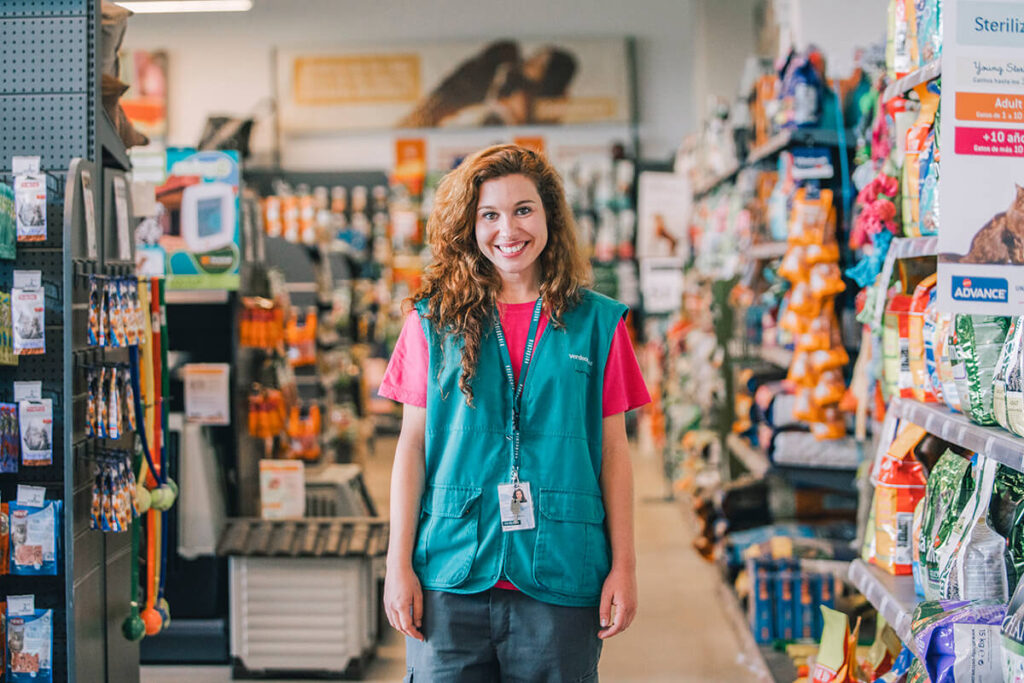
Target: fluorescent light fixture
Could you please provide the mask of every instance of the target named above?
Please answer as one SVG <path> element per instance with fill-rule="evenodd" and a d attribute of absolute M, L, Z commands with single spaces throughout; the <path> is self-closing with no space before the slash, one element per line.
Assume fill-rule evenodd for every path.
<path fill-rule="evenodd" d="M 114 3 L 138 14 L 155 13 L 215 12 L 243 12 L 252 9 L 252 0 L 147 0 L 145 1 L 127 1 Z"/>

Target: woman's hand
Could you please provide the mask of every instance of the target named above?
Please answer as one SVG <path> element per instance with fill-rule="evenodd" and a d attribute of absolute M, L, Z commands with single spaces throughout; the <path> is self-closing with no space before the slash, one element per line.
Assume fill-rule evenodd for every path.
<path fill-rule="evenodd" d="M 598 635 L 602 640 L 610 638 L 626 630 L 634 619 L 637 609 L 637 585 L 635 569 L 626 568 L 617 568 L 613 566 L 603 585 L 599 611 L 600 621 L 602 628 Z M 614 605 L 614 620 L 611 612 Z"/>
<path fill-rule="evenodd" d="M 422 627 L 423 597 L 421 585 L 411 566 L 407 565 L 399 568 L 389 566 L 386 571 L 384 594 L 384 606 L 388 620 L 392 627 L 406 635 L 421 641 L 425 640 L 419 629 Z"/>

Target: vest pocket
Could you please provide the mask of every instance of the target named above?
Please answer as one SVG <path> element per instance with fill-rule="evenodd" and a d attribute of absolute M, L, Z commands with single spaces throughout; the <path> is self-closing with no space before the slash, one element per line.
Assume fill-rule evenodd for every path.
<path fill-rule="evenodd" d="M 481 489 L 477 487 L 451 486 L 427 486 L 422 504 L 419 533 L 414 551 L 414 566 L 423 583 L 438 587 L 453 587 L 465 580 L 469 573 L 477 552 L 478 542 L 479 506 L 473 504 L 481 497 Z"/>
<path fill-rule="evenodd" d="M 601 496 L 593 494 L 546 489 L 540 489 L 538 527 L 534 557 L 534 578 L 538 584 L 553 591 L 575 595 L 588 595 L 599 594 L 610 567 L 610 555 L 603 524 L 605 514 Z"/>

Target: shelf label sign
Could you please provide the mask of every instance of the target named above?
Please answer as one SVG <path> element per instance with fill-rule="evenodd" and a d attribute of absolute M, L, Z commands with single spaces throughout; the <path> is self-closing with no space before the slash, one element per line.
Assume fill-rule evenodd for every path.
<path fill-rule="evenodd" d="M 938 305 L 941 311 L 977 314 L 1024 315 L 1024 242 L 1016 236 L 1024 234 L 1024 105 L 1024 2 L 1017 0 L 953 0 L 944 4 L 941 110 L 939 145 L 943 152 L 941 174 L 939 178 Z"/>

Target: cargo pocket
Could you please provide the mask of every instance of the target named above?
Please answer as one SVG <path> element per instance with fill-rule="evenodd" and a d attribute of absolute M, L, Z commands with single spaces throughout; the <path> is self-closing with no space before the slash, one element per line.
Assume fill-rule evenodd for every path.
<path fill-rule="evenodd" d="M 582 596 L 599 594 L 610 567 L 609 551 L 603 525 L 604 509 L 600 496 L 593 494 L 540 489 L 538 528 L 534 558 L 534 577 L 538 584 L 553 591 Z"/>
<path fill-rule="evenodd" d="M 414 553 L 414 565 L 422 580 L 428 585 L 442 587 L 454 587 L 466 579 L 474 561 L 478 547 L 479 506 L 474 504 L 481 495 L 481 489 L 476 487 L 450 486 L 433 486 L 426 489 L 421 512 L 420 528 Z"/>

